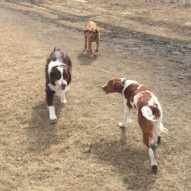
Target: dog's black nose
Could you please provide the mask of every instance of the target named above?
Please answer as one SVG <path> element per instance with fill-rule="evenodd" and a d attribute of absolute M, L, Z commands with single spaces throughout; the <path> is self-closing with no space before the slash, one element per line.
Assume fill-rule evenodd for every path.
<path fill-rule="evenodd" d="M 61 86 L 62 89 L 64 90 L 66 86 L 66 84 L 62 83 Z"/>

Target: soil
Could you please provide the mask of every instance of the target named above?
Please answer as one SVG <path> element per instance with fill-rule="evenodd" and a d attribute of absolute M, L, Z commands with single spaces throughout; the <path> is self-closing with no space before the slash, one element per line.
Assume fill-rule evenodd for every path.
<path fill-rule="evenodd" d="M 177 1 L 111 0 L 91 0 L 87 1 L 59 0 L 1 0 L 0 7 L 0 87 L 0 117 L 0 191 L 85 191 L 148 191 L 187 191 L 191 190 L 191 125 L 191 104 L 191 8 L 189 2 L 183 3 Z M 131 112 L 126 129 L 119 129 L 118 124 L 123 114 L 122 96 L 118 94 L 105 95 L 100 87 L 116 76 L 125 77 L 147 85 L 158 97 L 162 105 L 164 113 L 164 125 L 170 132 L 162 137 L 162 143 L 156 151 L 156 158 L 159 168 L 157 175 L 151 173 L 149 158 L 146 147 L 142 143 L 141 132 L 136 119 L 136 111 Z M 73 63 L 73 77 L 70 89 L 67 93 L 67 104 L 62 106 L 57 98 L 55 102 L 58 119 L 56 123 L 50 123 L 45 98 L 45 79 L 44 72 L 46 60 L 54 47 L 60 48 L 68 53 Z M 83 53 L 84 45 L 83 29 L 85 24 L 91 17 L 100 28 L 101 38 L 100 51 L 96 53 L 93 59 L 89 59 L 88 55 Z"/>

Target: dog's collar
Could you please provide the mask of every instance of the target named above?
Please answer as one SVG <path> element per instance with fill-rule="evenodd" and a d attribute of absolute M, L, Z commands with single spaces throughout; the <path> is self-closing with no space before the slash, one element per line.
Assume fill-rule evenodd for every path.
<path fill-rule="evenodd" d="M 126 78 L 122 78 L 121 81 L 122 84 L 125 85 L 125 82 L 128 80 Z"/>
<path fill-rule="evenodd" d="M 136 81 L 132 80 L 128 80 L 125 78 L 121 78 L 121 82 L 123 86 L 124 84 L 124 87 L 121 93 L 123 96 L 125 91 L 131 84 L 136 83 L 138 83 Z"/>

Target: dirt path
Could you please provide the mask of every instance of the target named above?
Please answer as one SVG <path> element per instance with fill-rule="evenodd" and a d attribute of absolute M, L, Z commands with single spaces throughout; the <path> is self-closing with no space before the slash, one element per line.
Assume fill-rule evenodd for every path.
<path fill-rule="evenodd" d="M 99 191 L 104 190 L 117 191 L 148 190 L 173 191 L 177 190 L 186 191 L 191 189 L 190 178 L 191 148 L 190 111 L 191 89 L 191 36 L 189 23 L 191 16 L 190 8 L 184 9 L 176 5 L 170 5 L 146 3 L 119 1 L 106 1 L 100 0 L 81 3 L 74 1 L 58 1 L 52 2 L 40 1 L 32 4 L 25 1 L 10 1 L 2 1 L 0 5 L 0 60 L 0 84 L 1 88 L 0 97 L 0 120 L 0 191 L 24 191 L 28 190 L 59 191 Z M 169 130 L 169 135 L 164 135 L 161 146 L 157 151 L 156 156 L 159 166 L 159 172 L 157 176 L 153 176 L 150 172 L 148 155 L 145 148 L 142 144 L 140 130 L 136 121 L 135 113 L 129 114 L 133 122 L 128 124 L 126 131 L 121 132 L 117 125 L 122 116 L 122 104 L 121 95 L 104 95 L 100 87 L 114 76 L 121 76 L 136 80 L 149 86 L 160 99 L 164 110 L 164 124 Z M 73 62 L 73 80 L 67 96 L 68 100 L 67 106 L 60 106 L 58 100 L 56 101 L 58 117 L 57 124 L 51 124 L 49 120 L 44 95 L 44 70 L 46 59 L 55 46 L 67 51 Z M 84 43 L 83 38 L 83 24 L 91 17 L 95 18 L 101 29 L 102 41 L 100 51 L 93 60 L 88 59 L 82 52 Z"/>

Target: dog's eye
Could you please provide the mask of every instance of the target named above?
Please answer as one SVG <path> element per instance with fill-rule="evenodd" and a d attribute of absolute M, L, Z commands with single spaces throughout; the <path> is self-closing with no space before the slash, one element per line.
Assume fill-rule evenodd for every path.
<path fill-rule="evenodd" d="M 55 75 L 56 79 L 60 79 L 61 75 L 60 73 L 56 73 Z"/>
<path fill-rule="evenodd" d="M 69 76 L 65 74 L 64 76 L 64 80 L 65 78 L 66 80 L 70 77 Z"/>

